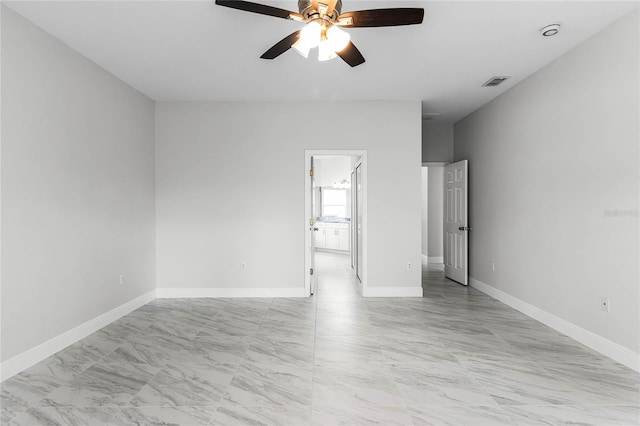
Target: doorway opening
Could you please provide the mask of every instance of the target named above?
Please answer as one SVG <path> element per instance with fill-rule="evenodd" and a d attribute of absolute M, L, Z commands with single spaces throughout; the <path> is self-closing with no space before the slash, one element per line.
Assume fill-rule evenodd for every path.
<path fill-rule="evenodd" d="M 305 287 L 308 294 L 326 298 L 335 298 L 340 299 L 361 297 L 366 286 L 366 151 L 350 151 L 306 150 L 305 155 L 306 181 L 305 192 Z"/>
<path fill-rule="evenodd" d="M 467 185 L 468 178 L 467 173 L 468 167 L 467 160 L 462 160 L 455 163 L 423 163 L 422 172 L 422 242 L 423 288 L 432 279 L 447 278 L 464 285 L 468 285 L 468 231 L 472 229 L 468 226 Z"/>
<path fill-rule="evenodd" d="M 444 239 L 443 235 L 444 213 L 444 168 L 447 163 L 423 163 L 422 172 L 422 245 L 421 249 L 423 268 L 423 288 L 432 280 L 442 280 L 444 277 L 444 247 L 443 243 Z"/>

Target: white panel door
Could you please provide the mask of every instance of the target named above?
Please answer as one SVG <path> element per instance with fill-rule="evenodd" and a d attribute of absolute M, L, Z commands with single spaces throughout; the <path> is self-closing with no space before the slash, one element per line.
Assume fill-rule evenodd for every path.
<path fill-rule="evenodd" d="M 362 227 L 363 211 L 363 201 L 362 164 L 358 164 L 356 168 L 356 246 L 356 274 L 358 279 L 362 282 L 363 276 L 363 231 Z"/>
<path fill-rule="evenodd" d="M 350 235 L 350 241 L 349 248 L 351 256 L 351 265 L 354 270 L 356 269 L 356 251 L 350 248 L 356 247 L 356 235 L 354 231 L 355 227 L 352 225 L 356 223 L 354 211 L 355 211 L 356 199 L 356 191 L 352 189 L 356 186 L 355 174 L 355 170 L 351 170 L 351 183 L 352 187 L 351 194 L 351 205 L 349 217 L 351 218 Z"/>
<path fill-rule="evenodd" d="M 463 160 L 445 166 L 444 175 L 444 254 L 445 276 L 464 285 L 468 285 L 468 233 L 469 229 L 468 224 L 467 190 L 468 186 L 467 181 L 468 160 Z"/>

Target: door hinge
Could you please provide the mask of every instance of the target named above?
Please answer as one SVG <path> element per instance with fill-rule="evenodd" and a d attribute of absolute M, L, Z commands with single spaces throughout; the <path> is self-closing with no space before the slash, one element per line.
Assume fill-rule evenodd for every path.
<path fill-rule="evenodd" d="M 310 275 L 313 275 L 314 273 L 314 272 L 313 268 L 310 268 Z"/>
<path fill-rule="evenodd" d="M 313 219 L 310 219 L 309 222 L 309 226 L 312 227 L 313 225 Z"/>
<path fill-rule="evenodd" d="M 313 170 L 312 168 L 309 172 L 309 175 L 312 176 L 313 176 Z"/>

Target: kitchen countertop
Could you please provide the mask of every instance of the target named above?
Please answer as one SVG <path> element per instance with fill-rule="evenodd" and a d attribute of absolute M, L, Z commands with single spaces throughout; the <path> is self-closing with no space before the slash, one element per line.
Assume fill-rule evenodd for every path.
<path fill-rule="evenodd" d="M 335 223 L 350 223 L 350 218 L 337 217 L 329 216 L 323 216 L 325 217 L 320 217 L 316 218 L 316 222 Z"/>

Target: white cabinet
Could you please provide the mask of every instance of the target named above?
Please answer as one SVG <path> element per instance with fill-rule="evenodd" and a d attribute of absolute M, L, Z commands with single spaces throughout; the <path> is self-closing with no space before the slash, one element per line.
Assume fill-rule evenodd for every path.
<path fill-rule="evenodd" d="M 316 248 L 324 248 L 334 250 L 350 251 L 350 244 L 349 223 L 317 222 L 318 231 L 316 231 Z"/>
<path fill-rule="evenodd" d="M 339 237 L 338 230 L 330 226 L 330 224 L 327 224 L 326 243 L 326 248 L 331 249 L 338 249 L 339 245 Z"/>
<path fill-rule="evenodd" d="M 348 251 L 350 248 L 350 239 L 349 230 L 348 228 L 346 229 L 339 229 L 338 232 L 338 249 Z"/>
<path fill-rule="evenodd" d="M 324 222 L 316 222 L 315 227 L 319 229 L 315 232 L 315 247 L 318 248 L 326 248 L 326 227 Z"/>

